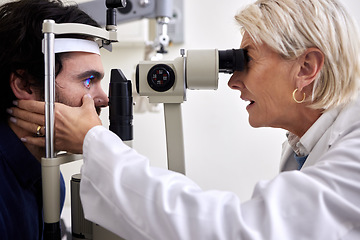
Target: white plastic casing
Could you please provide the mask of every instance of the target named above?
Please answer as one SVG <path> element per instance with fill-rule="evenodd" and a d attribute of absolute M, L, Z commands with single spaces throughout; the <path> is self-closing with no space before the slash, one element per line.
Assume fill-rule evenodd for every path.
<path fill-rule="evenodd" d="M 212 49 L 210 50 L 188 50 L 187 53 L 186 74 L 187 88 L 195 90 L 202 89 L 209 89 L 216 90 L 218 87 L 219 58 L 218 49 Z"/>

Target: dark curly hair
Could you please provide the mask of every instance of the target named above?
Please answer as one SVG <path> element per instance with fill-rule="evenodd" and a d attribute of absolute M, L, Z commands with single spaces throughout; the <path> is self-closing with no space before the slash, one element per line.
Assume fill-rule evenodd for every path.
<path fill-rule="evenodd" d="M 16 98 L 10 87 L 9 81 L 12 73 L 16 74 L 38 89 L 42 94 L 44 91 L 44 56 L 42 52 L 42 38 L 43 40 L 42 25 L 44 19 L 51 19 L 58 23 L 80 23 L 100 27 L 97 22 L 75 5 L 66 5 L 59 0 L 19 0 L 21 1 L 10 2 L 0 6 L 0 78 L 0 121 L 7 121 L 6 109 L 12 106 L 12 103 Z M 56 54 L 55 58 L 56 76 L 61 70 L 61 54 Z M 85 37 L 78 36 L 80 39 Z"/>

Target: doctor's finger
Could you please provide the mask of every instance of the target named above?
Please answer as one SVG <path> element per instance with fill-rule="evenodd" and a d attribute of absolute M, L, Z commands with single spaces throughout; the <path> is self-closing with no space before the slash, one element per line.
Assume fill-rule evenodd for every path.
<path fill-rule="evenodd" d="M 45 147 L 45 137 L 32 137 L 29 136 L 21 138 L 21 141 L 35 146 L 41 147 Z"/>
<path fill-rule="evenodd" d="M 18 100 L 14 102 L 15 105 L 21 109 L 27 110 L 27 111 L 40 114 L 45 114 L 45 103 L 40 101 L 30 100 Z"/>
<path fill-rule="evenodd" d="M 28 132 L 35 134 L 33 135 L 36 136 L 44 136 L 45 134 L 45 128 L 43 124 L 39 124 L 20 119 L 20 118 L 11 117 L 10 120 L 12 122 L 16 125 L 25 130 Z"/>
<path fill-rule="evenodd" d="M 15 107 L 11 107 L 8 112 L 13 116 L 18 119 L 21 119 L 30 123 L 34 123 L 34 124 L 43 126 L 45 123 L 45 116 L 42 114 L 32 112 L 22 109 Z"/>

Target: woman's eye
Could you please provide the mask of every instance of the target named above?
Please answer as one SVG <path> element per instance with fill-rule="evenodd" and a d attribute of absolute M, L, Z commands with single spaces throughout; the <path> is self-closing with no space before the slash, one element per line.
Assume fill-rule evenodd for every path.
<path fill-rule="evenodd" d="M 247 55 L 246 58 L 246 67 L 249 67 L 247 68 L 251 67 L 253 59 L 251 56 Z"/>
<path fill-rule="evenodd" d="M 94 76 L 90 76 L 90 77 L 84 80 L 83 83 L 86 88 L 90 89 L 92 84 L 92 80 L 94 79 Z"/>
<path fill-rule="evenodd" d="M 246 52 L 245 58 L 247 63 L 251 61 L 252 60 L 253 60 L 251 56 L 247 53 L 249 52 Z"/>

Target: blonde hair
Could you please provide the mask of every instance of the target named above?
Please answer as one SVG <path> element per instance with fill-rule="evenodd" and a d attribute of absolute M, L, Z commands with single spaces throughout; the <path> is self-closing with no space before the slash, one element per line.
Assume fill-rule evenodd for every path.
<path fill-rule="evenodd" d="M 254 41 L 259 44 L 265 43 L 286 59 L 294 59 L 300 56 L 307 48 L 316 47 L 322 51 L 325 57 L 324 65 L 320 73 L 314 83 L 311 107 L 315 109 L 329 109 L 349 102 L 355 99 L 358 94 L 359 87 L 360 63 L 359 58 L 360 54 L 359 35 L 356 23 L 350 16 L 342 5 L 335 0 L 259 0 L 237 13 L 235 18 L 242 28 L 242 31 L 247 31 Z"/>

